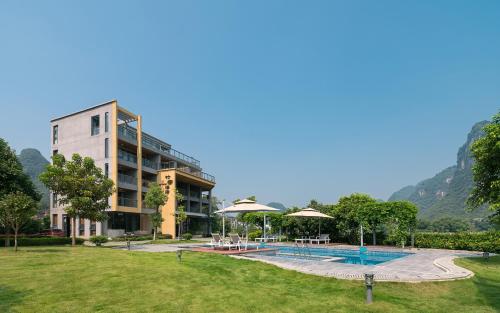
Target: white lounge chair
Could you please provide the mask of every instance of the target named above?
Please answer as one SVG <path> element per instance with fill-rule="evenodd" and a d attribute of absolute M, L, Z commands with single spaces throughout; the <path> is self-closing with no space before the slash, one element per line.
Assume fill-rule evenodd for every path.
<path fill-rule="evenodd" d="M 220 235 L 218 234 L 212 233 L 212 238 L 210 243 L 208 244 L 211 246 L 215 249 L 217 247 L 222 247 L 224 243 Z"/>
<path fill-rule="evenodd" d="M 275 236 L 265 236 L 267 237 L 263 237 L 255 238 L 256 243 L 257 241 L 260 242 L 267 242 L 272 241 L 270 242 L 275 242 L 277 241 L 277 237 Z"/>
<path fill-rule="evenodd" d="M 310 241 L 311 244 L 316 243 L 319 245 L 322 242 L 326 243 L 324 244 L 329 244 L 330 242 L 329 234 L 320 234 L 320 236 L 318 236 L 315 238 L 311 238 Z"/>
<path fill-rule="evenodd" d="M 242 249 L 242 246 L 244 246 L 244 250 L 247 250 L 248 246 L 248 240 L 246 239 L 242 240 L 237 233 L 235 234 L 229 234 L 230 239 L 230 243 L 229 244 L 234 246 L 238 248 L 241 252 Z M 228 248 L 231 249 L 231 248 L 232 247 Z"/>

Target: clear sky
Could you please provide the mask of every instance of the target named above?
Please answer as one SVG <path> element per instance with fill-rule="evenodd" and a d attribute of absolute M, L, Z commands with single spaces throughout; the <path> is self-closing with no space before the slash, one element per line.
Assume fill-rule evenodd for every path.
<path fill-rule="evenodd" d="M 126 108 L 143 116 L 145 130 L 171 143 L 173 147 L 201 160 L 204 170 L 217 178 L 216 196 L 230 200 L 254 194 L 261 202 L 278 201 L 288 205 L 303 205 L 313 198 L 326 203 L 336 202 L 339 196 L 362 191 L 383 200 L 402 186 L 416 183 L 455 163 L 457 150 L 475 122 L 489 118 L 500 109 L 500 1 L 274 1 L 133 1 L 0 1 L 0 134 L 18 151 L 27 147 L 37 148 L 48 157 L 50 146 L 49 119 L 116 98 Z"/>

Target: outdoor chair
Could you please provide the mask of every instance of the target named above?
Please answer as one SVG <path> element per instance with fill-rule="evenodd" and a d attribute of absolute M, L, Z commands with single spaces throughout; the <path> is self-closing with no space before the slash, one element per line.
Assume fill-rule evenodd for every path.
<path fill-rule="evenodd" d="M 330 242 L 329 234 L 320 234 L 320 236 L 318 236 L 315 238 L 311 238 L 310 241 L 311 244 L 316 243 L 319 245 L 322 242 L 326 243 L 324 244 L 329 244 Z"/>
<path fill-rule="evenodd" d="M 242 240 L 238 234 L 229 234 L 230 240 L 230 244 L 236 247 L 241 251 L 242 247 L 243 246 L 244 246 L 244 250 L 247 250 L 248 246 L 248 240 L 246 239 Z M 232 247 L 228 248 L 231 249 L 231 248 Z"/>
<path fill-rule="evenodd" d="M 211 246 L 215 249 L 217 247 L 222 247 L 223 245 L 223 241 L 220 235 L 220 234 L 211 233 L 212 237 L 210 244 L 209 242 L 210 247 Z"/>

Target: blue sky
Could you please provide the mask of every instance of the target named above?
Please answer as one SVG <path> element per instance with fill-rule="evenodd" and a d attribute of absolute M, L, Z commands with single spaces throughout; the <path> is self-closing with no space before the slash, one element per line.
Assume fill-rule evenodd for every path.
<path fill-rule="evenodd" d="M 332 204 L 342 195 L 360 191 L 384 199 L 401 187 L 418 182 L 455 163 L 456 153 L 474 123 L 491 117 L 500 107 L 500 1 L 488 1 L 138 1 L 127 3 L 123 1 L 1 1 L 0 9 L 0 137 L 6 138 L 15 150 L 33 146 L 49 156 L 49 119 L 115 98 L 126 108 L 143 116 L 145 130 L 169 142 L 177 149 L 200 159 L 205 170 L 217 178 L 216 196 L 229 200 L 255 194 L 261 202 L 278 201 L 288 205 L 304 205 L 312 198 Z"/>

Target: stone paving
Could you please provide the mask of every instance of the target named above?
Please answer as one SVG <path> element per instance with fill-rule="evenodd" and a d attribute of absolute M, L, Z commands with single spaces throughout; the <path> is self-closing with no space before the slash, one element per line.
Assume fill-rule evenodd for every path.
<path fill-rule="evenodd" d="M 407 256 L 375 265 L 363 265 L 290 258 L 285 258 L 254 253 L 243 255 L 231 255 L 230 257 L 241 259 L 260 261 L 286 269 L 293 270 L 304 273 L 341 279 L 363 280 L 366 272 L 374 273 L 376 281 L 409 282 L 442 281 L 471 278 L 475 273 L 454 264 L 453 259 L 460 257 L 479 257 L 483 253 L 466 251 L 433 249 L 401 249 L 385 247 L 368 247 L 370 251 L 406 252 L 412 253 Z M 203 244 L 146 244 L 142 245 L 132 245 L 130 250 L 149 252 L 174 252 L 180 249 L 196 250 Z M 341 245 L 334 248 L 347 249 L 358 249 L 358 247 Z M 126 249 L 126 247 L 117 247 L 114 249 Z"/>
<path fill-rule="evenodd" d="M 299 259 L 253 254 L 251 258 L 240 256 L 231 256 L 234 257 L 255 260 L 275 265 L 282 268 L 298 271 L 304 273 L 322 276 L 333 277 L 341 279 L 364 280 L 364 274 L 369 272 L 374 273 L 376 281 L 411 282 L 436 281 L 441 281 L 461 279 L 472 277 L 474 273 L 468 270 L 455 265 L 453 259 L 460 257 L 477 257 L 483 255 L 480 253 L 465 251 L 430 249 L 408 249 L 378 248 L 374 249 L 368 249 L 374 251 L 388 251 L 407 252 L 411 253 L 410 255 L 375 265 L 362 265 Z M 352 246 L 337 246 L 334 248 L 339 248 L 352 249 Z"/>

